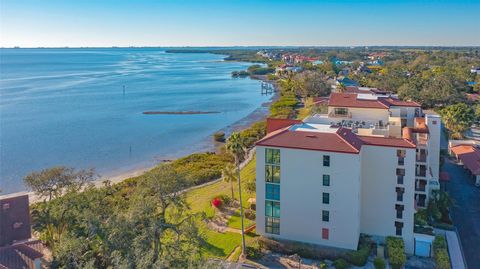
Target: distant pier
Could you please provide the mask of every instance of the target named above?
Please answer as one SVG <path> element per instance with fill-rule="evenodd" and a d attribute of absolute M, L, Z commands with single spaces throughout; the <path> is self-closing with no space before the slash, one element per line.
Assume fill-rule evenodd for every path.
<path fill-rule="evenodd" d="M 264 95 L 272 94 L 276 91 L 275 86 L 271 83 L 263 81 L 262 80 L 261 87 L 261 94 Z"/>

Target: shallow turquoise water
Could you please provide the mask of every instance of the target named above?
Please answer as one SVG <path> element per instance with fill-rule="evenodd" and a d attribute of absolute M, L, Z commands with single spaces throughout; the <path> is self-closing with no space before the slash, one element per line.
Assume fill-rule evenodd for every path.
<path fill-rule="evenodd" d="M 0 49 L 0 184 L 2 194 L 24 190 L 22 179 L 29 172 L 57 165 L 65 165 L 75 167 L 95 167 L 101 175 L 114 174 L 151 165 L 162 159 L 172 158 L 196 151 L 212 149 L 210 135 L 216 131 L 237 122 L 268 101 L 269 97 L 260 95 L 260 82 L 248 79 L 231 79 L 230 71 L 246 69 L 249 63 L 224 62 L 221 55 L 203 54 L 170 54 L 158 49 L 133 49 Z M 199 111 L 219 111 L 219 114 L 192 115 L 142 115 L 143 111 Z"/>

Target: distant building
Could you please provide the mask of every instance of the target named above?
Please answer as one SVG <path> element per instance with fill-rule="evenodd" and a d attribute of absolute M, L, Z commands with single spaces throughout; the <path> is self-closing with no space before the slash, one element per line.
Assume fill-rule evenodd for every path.
<path fill-rule="evenodd" d="M 343 84 L 343 85 L 347 87 L 350 86 L 359 86 L 359 83 L 347 77 L 345 77 L 337 79 L 336 84 L 337 85 Z"/>
<path fill-rule="evenodd" d="M 40 268 L 40 259 L 43 255 L 44 245 L 38 240 L 31 240 L 31 228 L 28 195 L 0 199 L 0 268 L 8 268 L 12 269 L 23 268 L 31 269 L 36 268 Z"/>
<path fill-rule="evenodd" d="M 471 74 L 472 73 L 480 74 L 480 67 L 472 67 L 470 70 Z"/>
<path fill-rule="evenodd" d="M 478 149 L 476 145 L 468 144 L 461 144 L 450 147 L 450 150 L 461 164 L 468 170 L 470 174 L 474 179 L 475 185 L 480 186 L 480 149 Z"/>
<path fill-rule="evenodd" d="M 348 65 L 354 63 L 351 61 L 340 60 L 336 60 L 334 61 L 335 65 Z"/>
<path fill-rule="evenodd" d="M 375 53 L 371 53 L 368 55 L 368 59 L 373 60 L 380 59 L 388 55 L 387 54 L 386 52 L 373 52 Z"/>

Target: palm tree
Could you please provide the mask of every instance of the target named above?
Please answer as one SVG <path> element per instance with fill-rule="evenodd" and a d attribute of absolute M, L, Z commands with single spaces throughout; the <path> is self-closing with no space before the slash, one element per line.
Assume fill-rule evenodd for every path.
<path fill-rule="evenodd" d="M 230 183 L 231 191 L 231 195 L 233 201 L 234 199 L 234 190 L 233 183 L 236 179 L 235 170 L 235 165 L 233 164 L 228 164 L 223 168 L 222 173 L 223 180 Z"/>
<path fill-rule="evenodd" d="M 337 87 L 338 92 L 341 93 L 345 93 L 347 89 L 344 83 L 339 83 L 339 85 Z"/>
<path fill-rule="evenodd" d="M 235 163 L 237 167 L 237 173 L 239 193 L 240 210 L 241 222 L 242 247 L 242 257 L 245 257 L 246 251 L 245 237 L 244 228 L 244 218 L 242 200 L 241 182 L 240 171 L 240 163 L 246 153 L 245 144 L 243 139 L 238 132 L 234 132 L 228 139 L 226 146 L 227 150 L 233 155 L 235 159 Z"/>

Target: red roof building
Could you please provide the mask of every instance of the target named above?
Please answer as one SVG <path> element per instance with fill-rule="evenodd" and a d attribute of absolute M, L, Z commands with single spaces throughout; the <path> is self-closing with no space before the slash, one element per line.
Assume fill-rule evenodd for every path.
<path fill-rule="evenodd" d="M 461 161 L 465 167 L 466 168 L 474 175 L 480 175 L 480 151 L 476 146 L 472 145 L 458 145 L 451 148 L 451 152 L 453 152 L 457 158 L 457 159 Z"/>
<path fill-rule="evenodd" d="M 403 101 L 393 97 L 385 97 L 379 96 L 375 98 L 369 99 L 365 99 L 361 98 L 360 94 L 356 93 L 331 93 L 328 105 L 330 106 L 337 107 L 365 108 L 382 109 L 388 109 L 392 106 L 418 107 L 421 107 L 418 103 L 410 101 Z"/>
<path fill-rule="evenodd" d="M 305 124 L 301 121 L 293 120 L 273 120 L 267 120 L 267 130 L 269 130 L 267 136 L 257 142 L 257 146 L 264 146 L 311 150 L 325 151 L 356 154 L 359 153 L 363 145 L 381 146 L 403 148 L 416 148 L 415 144 L 406 139 L 400 138 L 365 136 L 359 136 L 354 133 L 349 128 L 340 128 L 330 127 L 321 131 L 315 130 L 315 124 Z M 295 124 L 299 128 L 293 128 Z M 312 128 L 312 132 L 307 130 Z"/>

